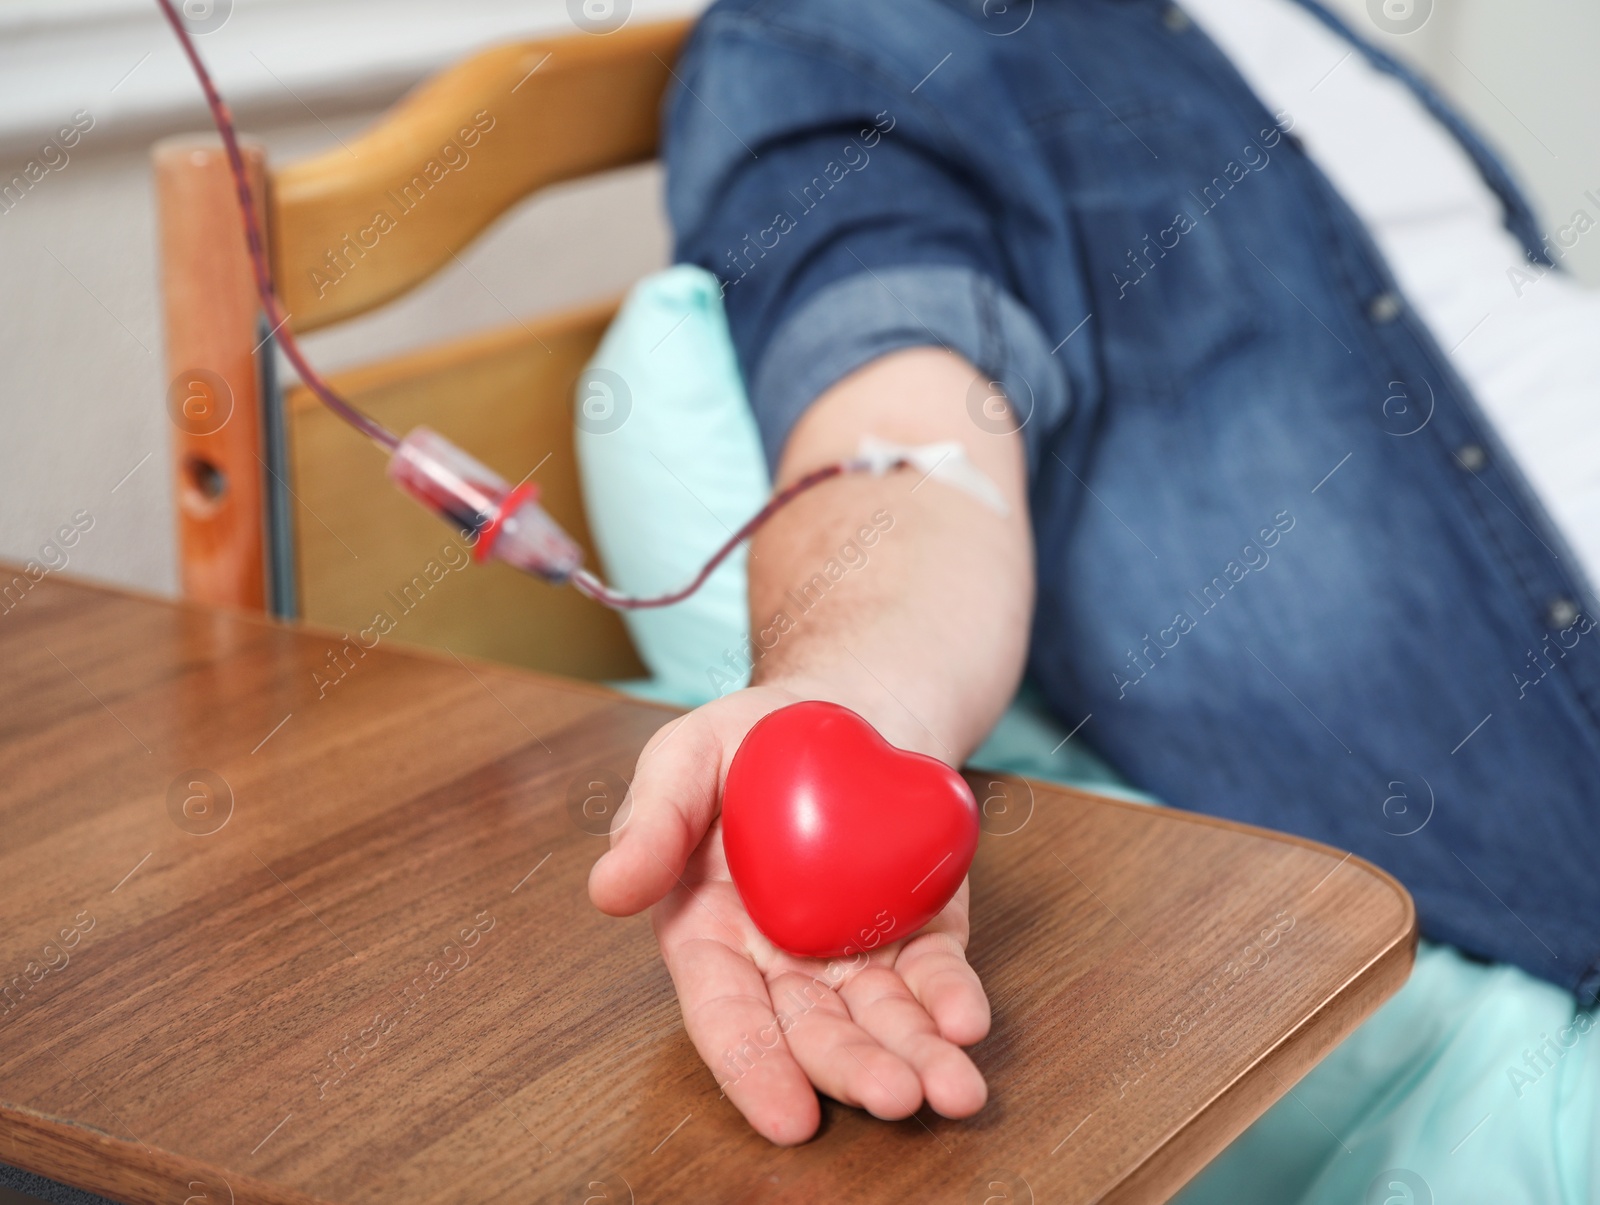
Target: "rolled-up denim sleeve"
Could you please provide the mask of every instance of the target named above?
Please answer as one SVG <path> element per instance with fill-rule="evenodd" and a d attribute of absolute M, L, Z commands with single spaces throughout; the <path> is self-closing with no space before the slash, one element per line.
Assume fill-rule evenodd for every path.
<path fill-rule="evenodd" d="M 811 292 L 770 338 L 749 390 L 769 463 L 775 465 L 790 430 L 810 403 L 840 378 L 887 353 L 909 347 L 936 345 L 964 356 L 989 380 L 968 401 L 973 423 L 987 432 L 1021 425 L 1033 462 L 1038 451 L 1036 437 L 1058 422 L 1066 407 L 1066 390 L 1037 322 L 993 277 L 972 267 L 931 263 L 863 271 Z M 1009 418 L 998 418 L 989 407 L 997 384 L 1012 409 Z"/>
<path fill-rule="evenodd" d="M 891 47 L 864 61 L 857 47 L 874 44 L 868 36 L 802 37 L 751 14 L 762 6 L 732 3 L 713 8 L 686 55 L 666 119 L 668 202 L 679 260 L 704 266 L 722 279 L 726 312 L 769 464 L 775 466 L 793 425 L 816 398 L 841 378 L 889 352 L 917 346 L 939 346 L 963 356 L 1002 389 L 1014 413 L 997 424 L 988 389 L 973 397 L 973 421 L 980 431 L 1020 424 L 1034 466 L 1047 436 L 1069 410 L 1068 385 L 1038 320 L 1016 291 L 1017 274 L 996 231 L 999 182 L 968 158 L 936 108 L 915 95 L 911 63 L 900 72 Z"/>

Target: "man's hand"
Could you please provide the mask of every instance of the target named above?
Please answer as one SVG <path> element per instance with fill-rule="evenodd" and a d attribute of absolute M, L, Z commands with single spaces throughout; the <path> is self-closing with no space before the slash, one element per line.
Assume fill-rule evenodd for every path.
<path fill-rule="evenodd" d="M 625 812 L 590 877 L 590 897 L 605 912 L 625 916 L 653 907 L 654 926 L 679 996 L 687 1032 L 729 1096 L 760 1133 L 781 1144 L 804 1142 L 820 1123 L 814 1088 L 885 1118 L 907 1117 L 925 1101 L 947 1117 L 966 1117 L 984 1106 L 986 1085 L 962 1049 L 989 1031 L 989 1004 L 967 960 L 967 887 L 922 932 L 855 957 L 826 962 L 785 955 L 753 926 L 726 871 L 719 815 L 721 788 L 734 753 L 758 718 L 802 698 L 837 702 L 861 714 L 892 744 L 959 765 L 983 739 L 1014 694 L 1022 672 L 1034 592 L 1021 425 L 974 420 L 974 406 L 991 401 L 993 389 L 968 362 L 938 349 L 914 348 L 887 355 L 840 381 L 815 402 L 791 431 L 776 477 L 780 488 L 811 469 L 852 456 L 864 434 L 910 444 L 961 442 L 973 467 L 995 483 L 1006 503 L 1003 515 L 965 493 L 912 472 L 846 475 L 798 498 L 755 535 L 748 564 L 754 686 L 700 708 L 657 732 L 641 755 Z"/>
<path fill-rule="evenodd" d="M 981 1075 L 960 1047 L 981 1040 L 989 1029 L 988 999 L 964 955 L 968 932 L 967 885 L 924 930 L 906 939 L 830 961 L 794 957 L 778 949 L 757 930 L 738 897 L 723 856 L 719 800 L 730 761 L 747 732 L 765 713 L 819 693 L 766 684 L 731 694 L 668 724 L 656 733 L 638 760 L 628 807 L 611 836 L 611 849 L 593 868 L 588 886 L 595 905 L 612 915 L 631 915 L 653 905 L 652 922 L 678 993 L 688 1035 L 724 1090 L 757 1131 L 777 1144 L 795 1144 L 812 1137 L 820 1121 L 815 1089 L 887 1120 L 907 1117 L 926 1102 L 946 1117 L 966 1117 L 981 1109 L 988 1093 Z"/>

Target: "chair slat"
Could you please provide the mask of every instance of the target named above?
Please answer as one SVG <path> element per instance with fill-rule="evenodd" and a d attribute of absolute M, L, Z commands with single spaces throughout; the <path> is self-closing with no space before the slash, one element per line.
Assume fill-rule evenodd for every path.
<path fill-rule="evenodd" d="M 690 26 L 690 21 L 626 27 L 608 36 L 576 35 L 497 47 L 480 53 L 428 80 L 348 146 L 281 168 L 272 175 L 272 241 L 278 285 L 296 331 L 309 331 L 369 310 L 421 283 L 513 204 L 547 185 L 650 159 L 657 149 L 659 104 L 671 77 L 671 65 Z"/>

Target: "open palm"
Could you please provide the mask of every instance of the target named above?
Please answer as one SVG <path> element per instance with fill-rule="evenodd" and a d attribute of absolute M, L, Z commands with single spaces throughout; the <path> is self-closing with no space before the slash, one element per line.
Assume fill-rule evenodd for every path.
<path fill-rule="evenodd" d="M 791 956 L 775 947 L 752 923 L 726 870 L 718 805 L 729 762 L 748 729 L 763 715 L 802 697 L 784 688 L 764 686 L 738 692 L 677 719 L 657 732 L 640 756 L 627 807 L 612 834 L 612 847 L 590 874 L 590 897 L 606 913 L 629 916 L 651 906 L 654 929 L 677 991 L 687 1032 L 724 1091 L 759 1133 L 779 1144 L 801 1143 L 813 1135 L 821 1119 L 815 1090 L 886 1119 L 905 1118 L 926 1102 L 946 1117 L 967 1117 L 982 1108 L 988 1094 L 983 1079 L 961 1047 L 976 1042 L 989 1031 L 989 1007 L 981 985 L 964 957 L 968 931 L 967 884 L 919 934 L 831 961 Z"/>

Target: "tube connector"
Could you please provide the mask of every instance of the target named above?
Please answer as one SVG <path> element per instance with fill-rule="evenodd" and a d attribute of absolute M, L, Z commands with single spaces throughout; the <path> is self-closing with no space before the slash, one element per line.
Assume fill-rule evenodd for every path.
<path fill-rule="evenodd" d="M 524 482 L 513 488 L 498 475 L 433 430 L 417 426 L 396 446 L 388 463 L 387 475 L 398 487 L 474 540 L 473 558 L 481 563 L 493 557 L 553 584 L 564 584 L 582 564 L 583 551 L 539 505 L 537 486 Z"/>

